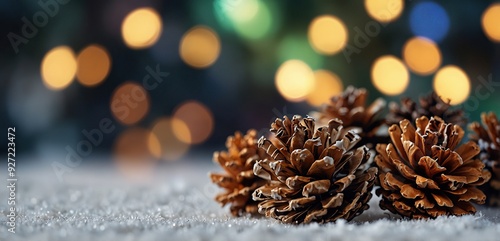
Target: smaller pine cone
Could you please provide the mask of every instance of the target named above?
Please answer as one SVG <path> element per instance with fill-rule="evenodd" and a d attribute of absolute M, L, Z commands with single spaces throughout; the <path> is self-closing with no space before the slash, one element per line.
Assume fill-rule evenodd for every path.
<path fill-rule="evenodd" d="M 402 98 L 400 104 L 400 105 L 392 101 L 389 105 L 390 112 L 385 120 L 388 125 L 396 124 L 405 119 L 409 120 L 411 123 L 415 123 L 416 119 L 422 116 L 426 116 L 429 118 L 437 116 L 444 120 L 446 123 L 450 123 L 462 126 L 463 127 L 465 125 L 466 121 L 463 110 L 459 109 L 452 109 L 450 103 L 443 101 L 434 91 L 430 94 L 419 98 L 419 105 L 409 98 Z"/>
<path fill-rule="evenodd" d="M 320 112 L 312 115 L 318 118 L 318 125 L 327 125 L 330 120 L 336 118 L 342 121 L 345 131 L 353 130 L 362 137 L 357 146 L 361 146 L 365 144 L 371 144 L 372 146 L 378 142 L 377 131 L 384 122 L 383 118 L 381 116 L 382 112 L 386 106 L 386 102 L 382 98 L 378 98 L 368 106 L 366 104 L 368 96 L 366 88 L 356 88 L 352 86 L 348 86 L 341 95 L 334 96 L 331 98 L 329 103 L 323 106 Z"/>
<path fill-rule="evenodd" d="M 225 189 L 225 192 L 218 194 L 214 199 L 223 206 L 229 203 L 231 204 L 230 209 L 231 213 L 235 216 L 240 216 L 245 213 L 258 214 L 257 203 L 251 199 L 252 192 L 259 186 L 264 185 L 265 181 L 253 174 L 253 166 L 256 161 L 268 157 L 265 151 L 258 148 L 257 141 L 257 131 L 252 129 L 248 131 L 244 137 L 240 132 L 236 132 L 234 136 L 228 136 L 226 143 L 227 151 L 215 152 L 213 159 L 217 163 L 226 171 L 222 174 L 209 173 L 212 182 Z"/>
<path fill-rule="evenodd" d="M 471 202 L 481 204 L 485 202 L 485 194 L 477 187 L 488 181 L 491 175 L 480 160 L 474 158 L 479 152 L 479 147 L 473 142 L 468 142 L 458 147 L 464 133 L 463 129 L 457 125 L 446 123 L 439 117 L 428 118 L 424 116 L 416 119 L 416 128 L 407 120 L 401 121 L 399 125 L 392 125 L 389 129 L 389 134 L 393 143 L 387 144 L 380 144 L 376 147 L 378 154 L 374 159 L 380 171 L 377 185 L 381 186 L 376 190 L 376 194 L 382 197 L 380 204 L 381 208 L 411 218 L 435 218 L 442 215 L 457 215 L 472 214 L 477 211 Z"/>
<path fill-rule="evenodd" d="M 473 132 L 470 136 L 470 139 L 478 143 L 481 151 L 479 157 L 486 166 L 487 169 L 491 171 L 492 177 L 488 184 L 481 186 L 481 188 L 485 193 L 487 197 L 487 204 L 493 206 L 500 206 L 500 126 L 498 118 L 494 113 L 490 112 L 491 113 L 482 113 L 481 118 L 483 126 L 477 122 L 472 123 L 469 127 Z"/>
<path fill-rule="evenodd" d="M 283 120 L 278 118 L 272 125 L 271 131 L 276 135 L 272 141 L 261 137 L 258 145 L 269 154 L 268 158 L 258 161 L 254 166 L 254 174 L 267 180 L 267 184 L 255 190 L 253 194 L 253 200 L 260 201 L 258 205 L 260 213 L 287 223 L 331 222 L 341 218 L 350 220 L 368 208 L 367 203 L 372 196 L 371 192 L 377 171 L 375 167 L 368 168 L 369 153 L 366 146 L 354 148 L 361 138 L 353 132 L 342 132 L 342 122 L 337 119 L 331 120 L 327 126 L 315 129 L 314 119 L 295 116 L 291 119 L 285 116 Z"/>

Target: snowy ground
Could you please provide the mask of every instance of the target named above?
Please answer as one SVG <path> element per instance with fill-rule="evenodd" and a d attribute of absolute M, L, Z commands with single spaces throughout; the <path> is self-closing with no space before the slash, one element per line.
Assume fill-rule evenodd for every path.
<path fill-rule="evenodd" d="M 414 221 L 402 220 L 378 209 L 377 198 L 372 199 L 370 209 L 351 222 L 339 221 L 333 224 L 321 225 L 285 225 L 273 220 L 250 218 L 234 218 L 229 216 L 226 209 L 222 209 L 211 199 L 218 189 L 210 184 L 206 174 L 208 170 L 219 170 L 214 166 L 210 166 L 170 164 L 156 171 L 156 177 L 149 181 L 141 184 L 131 184 L 112 171 L 80 168 L 67 177 L 63 183 L 56 182 L 53 173 L 32 169 L 23 171 L 19 176 L 17 195 L 18 216 L 16 234 L 7 233 L 6 220 L 7 196 L 3 188 L 0 192 L 0 224 L 0 240 L 118 240 L 122 241 L 133 240 L 247 240 L 251 241 L 262 240 L 323 240 L 348 240 L 352 241 L 383 240 L 423 240 L 427 241 L 438 240 L 500 240 L 500 209 L 480 208 L 480 213 L 474 216 L 454 217 L 444 217 L 428 221 Z"/>

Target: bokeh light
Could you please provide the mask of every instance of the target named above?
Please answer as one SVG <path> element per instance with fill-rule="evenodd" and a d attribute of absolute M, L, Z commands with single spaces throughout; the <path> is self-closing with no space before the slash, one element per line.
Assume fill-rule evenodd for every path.
<path fill-rule="evenodd" d="M 279 45 L 278 50 L 278 57 L 279 63 L 282 63 L 292 59 L 298 59 L 304 62 L 314 69 L 319 69 L 323 67 L 325 57 L 314 50 L 310 44 L 306 36 L 299 34 L 292 34 L 285 36 Z"/>
<path fill-rule="evenodd" d="M 307 95 L 314 89 L 314 74 L 310 67 L 305 63 L 299 60 L 289 60 L 282 64 L 277 71 L 275 77 L 275 84 L 277 89 L 282 96 L 287 100 L 296 102 L 304 100 Z"/>
<path fill-rule="evenodd" d="M 182 141 L 177 138 L 179 133 L 176 134 L 176 129 L 183 125 L 186 126 L 186 125 L 183 121 L 178 119 L 172 118 L 163 117 L 156 121 L 151 130 L 151 133 L 147 141 L 149 149 L 152 154 L 165 160 L 172 161 L 176 160 L 183 156 L 189 149 L 189 144 Z"/>
<path fill-rule="evenodd" d="M 148 144 L 148 140 L 151 134 L 150 130 L 138 127 L 134 127 L 124 131 L 119 135 L 114 144 L 114 156 L 115 162 L 119 170 L 127 177 L 141 180 L 149 176 L 156 164 L 156 157 L 151 154 Z"/>
<path fill-rule="evenodd" d="M 183 128 L 181 124 L 174 121 L 172 125 L 177 127 L 174 133 L 177 138 L 181 141 L 186 142 L 190 144 L 198 144 L 203 142 L 209 138 L 213 131 L 214 125 L 214 119 L 212 113 L 208 107 L 197 101 L 191 100 L 183 103 L 176 109 L 173 115 L 174 119 L 177 119 L 181 121 L 186 124 L 187 128 Z"/>
<path fill-rule="evenodd" d="M 110 70 L 111 64 L 111 58 L 109 54 L 105 48 L 101 46 L 97 45 L 89 45 L 78 54 L 77 59 L 78 68 L 76 73 L 77 79 L 82 85 L 89 86 L 95 86 L 101 83 L 107 76 Z"/>
<path fill-rule="evenodd" d="M 133 11 L 126 16 L 123 22 L 121 27 L 123 40 L 128 47 L 135 49 L 147 48 L 156 43 L 158 39 L 161 34 L 162 28 L 162 23 L 161 19 L 159 15 L 154 9 L 150 8 L 140 8 Z"/>
<path fill-rule="evenodd" d="M 369 16 L 378 21 L 384 23 L 390 22 L 396 20 L 401 14 L 404 8 L 404 4 L 403 0 L 365 0 L 365 7 L 367 12 Z"/>
<path fill-rule="evenodd" d="M 211 29 L 207 27 L 201 26 L 196 26 L 189 30 L 182 38 L 180 46 L 180 55 L 183 61 L 187 64 L 193 67 L 198 68 L 204 68 L 208 67 L 214 63 L 219 56 L 221 47 L 219 38 L 215 32 Z"/>
<path fill-rule="evenodd" d="M 490 40 L 496 42 L 500 42 L 500 3 L 494 3 L 489 6 L 485 11 L 482 16 L 482 27 L 485 33 Z"/>
<path fill-rule="evenodd" d="M 50 89 L 55 90 L 59 90 L 64 88 L 68 86 L 73 80 L 75 76 L 77 69 L 77 64 L 75 55 L 72 49 L 67 46 L 60 46 L 52 49 L 45 55 L 42 61 L 41 66 L 41 73 L 44 84 Z"/>
<path fill-rule="evenodd" d="M 314 87 L 312 91 L 307 95 L 306 101 L 311 105 L 316 106 L 320 106 L 325 103 L 328 103 L 332 96 L 340 94 L 343 90 L 343 85 L 341 79 L 335 74 L 327 70 L 318 70 L 314 72 Z"/>
<path fill-rule="evenodd" d="M 418 74 L 425 75 L 431 74 L 436 71 L 439 67 L 441 63 L 442 59 L 441 53 L 438 47 L 432 40 L 421 37 L 414 37 L 406 42 L 403 48 L 403 58 L 405 62 L 412 71 Z"/>
<path fill-rule="evenodd" d="M 344 23 L 338 18 L 334 16 L 330 15 L 324 15 L 314 18 L 309 26 L 308 33 L 308 37 L 311 44 L 314 49 L 318 52 L 323 54 L 330 55 L 334 54 L 342 50 L 345 46 L 347 42 L 348 38 L 348 32 L 346 27 Z"/>
<path fill-rule="evenodd" d="M 468 98 L 471 88 L 469 79 L 466 73 L 460 68 L 451 64 L 440 69 L 436 74 L 434 78 L 433 87 L 436 92 L 442 99 L 446 101 L 450 100 L 450 104 L 455 105 L 459 104 L 463 102 Z"/>
<path fill-rule="evenodd" d="M 232 28 L 240 37 L 251 40 L 261 39 L 269 35 L 273 27 L 274 23 L 273 15 L 269 6 L 270 2 L 269 1 L 255 0 L 216 0 L 214 3 L 215 11 L 219 21 L 223 26 Z"/>
<path fill-rule="evenodd" d="M 110 105 L 111 111 L 114 117 L 121 123 L 125 125 L 132 125 L 138 122 L 143 119 L 148 112 L 150 107 L 150 98 L 148 92 L 139 84 L 132 82 L 125 82 L 118 87 L 114 92 L 111 99 Z"/>
<path fill-rule="evenodd" d="M 406 67 L 402 62 L 402 61 L 394 56 L 386 55 L 379 58 L 375 60 L 371 70 L 371 74 L 372 82 L 377 89 L 384 94 L 389 95 L 396 95 L 400 94 L 404 92 L 408 86 L 409 82 L 409 73 Z"/>
<path fill-rule="evenodd" d="M 448 33 L 450 22 L 449 16 L 444 8 L 438 4 L 433 2 L 421 2 L 416 4 L 413 8 L 410 13 L 410 27 L 414 35 L 421 36 L 431 39 L 436 42 L 440 42 L 446 35 Z"/>

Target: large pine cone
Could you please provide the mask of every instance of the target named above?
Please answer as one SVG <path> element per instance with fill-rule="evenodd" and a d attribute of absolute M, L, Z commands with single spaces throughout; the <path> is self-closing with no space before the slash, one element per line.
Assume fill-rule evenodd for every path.
<path fill-rule="evenodd" d="M 415 123 L 416 119 L 422 116 L 426 116 L 429 118 L 437 116 L 444 120 L 446 123 L 450 123 L 462 126 L 465 125 L 466 121 L 463 110 L 459 109 L 452 109 L 450 103 L 443 101 L 434 91 L 428 95 L 419 98 L 419 105 L 409 98 L 402 98 L 400 105 L 394 102 L 389 103 L 390 112 L 387 116 L 386 121 L 388 125 L 396 124 L 405 119 L 409 120 L 411 123 Z"/>
<path fill-rule="evenodd" d="M 434 218 L 441 215 L 459 215 L 476 213 L 476 209 L 471 202 L 480 204 L 484 203 L 486 198 L 483 192 L 477 188 L 489 180 L 491 175 L 480 160 L 474 158 L 479 152 L 479 147 L 472 141 L 457 147 L 464 134 L 462 128 L 456 125 L 446 123 L 439 117 L 428 118 L 424 116 L 416 119 L 416 128 L 407 120 L 400 121 L 400 125 L 392 125 L 389 129 L 389 133 L 392 140 L 391 144 L 379 144 L 376 149 L 379 154 L 374 158 L 380 172 L 377 184 L 381 186 L 376 191 L 377 195 L 382 196 L 380 207 L 403 216 L 414 218 Z"/>
<path fill-rule="evenodd" d="M 470 139 L 478 143 L 481 151 L 479 157 L 486 166 L 487 169 L 491 171 L 492 177 L 488 184 L 481 186 L 481 188 L 485 193 L 487 197 L 487 204 L 493 206 L 500 206 L 500 126 L 498 118 L 494 113 L 490 112 L 491 113 L 482 113 L 481 118 L 483 126 L 477 122 L 472 123 L 469 127 L 474 133 L 471 134 Z"/>
<path fill-rule="evenodd" d="M 236 132 L 234 136 L 228 136 L 226 143 L 227 151 L 215 152 L 213 159 L 217 163 L 226 171 L 222 174 L 217 174 L 211 173 L 210 176 L 212 182 L 225 189 L 225 192 L 218 194 L 214 199 L 223 206 L 229 203 L 231 204 L 230 209 L 231 213 L 235 216 L 239 216 L 245 213 L 258 214 L 257 210 L 257 202 L 253 201 L 251 197 L 252 192 L 258 187 L 264 185 L 265 181 L 253 174 L 253 166 L 256 161 L 268 157 L 267 153 L 263 150 L 259 149 L 257 143 L 257 130 L 250 130 L 243 136 L 240 132 Z"/>
<path fill-rule="evenodd" d="M 382 112 L 386 106 L 386 102 L 381 98 L 377 99 L 368 106 L 367 107 L 366 102 L 368 97 L 367 90 L 363 88 L 356 88 L 352 86 L 348 86 L 342 94 L 335 96 L 333 96 L 328 104 L 324 105 L 319 113 L 314 113 L 313 116 L 317 117 L 319 125 L 326 125 L 332 119 L 336 118 L 342 121 L 345 131 L 353 130 L 359 135 L 361 136 L 361 140 L 358 144 L 359 147 L 365 144 L 370 144 L 373 146 L 380 141 L 376 134 L 379 128 L 384 122 L 383 117 L 381 117 Z"/>
<path fill-rule="evenodd" d="M 342 122 L 337 119 L 331 120 L 328 125 L 315 130 L 314 119 L 295 116 L 291 120 L 285 116 L 283 120 L 278 118 L 272 125 L 271 132 L 275 133 L 276 138 L 271 141 L 264 138 L 259 139 L 259 146 L 268 152 L 270 157 L 257 162 L 254 167 L 254 174 L 268 180 L 267 184 L 255 190 L 252 197 L 257 201 L 261 201 L 258 206 L 261 213 L 287 223 L 308 223 L 314 221 L 320 223 L 334 221 L 341 218 L 350 220 L 368 208 L 367 202 L 372 196 L 371 192 L 377 171 L 376 167 L 369 168 L 368 160 L 370 155 L 366 147 L 353 148 L 360 140 L 359 136 L 352 132 L 342 132 Z"/>

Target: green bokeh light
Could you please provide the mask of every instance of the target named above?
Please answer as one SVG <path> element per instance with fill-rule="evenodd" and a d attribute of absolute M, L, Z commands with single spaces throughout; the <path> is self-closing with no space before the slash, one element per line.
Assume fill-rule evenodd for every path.
<path fill-rule="evenodd" d="M 313 70 L 315 70 L 323 68 L 324 62 L 324 58 L 313 50 L 308 41 L 306 34 L 293 34 L 285 37 L 281 42 L 278 49 L 278 56 L 279 64 L 291 59 L 298 59 L 303 61 L 309 65 Z"/>
<path fill-rule="evenodd" d="M 216 0 L 214 3 L 214 9 L 217 20 L 225 29 L 234 31 L 241 37 L 250 40 L 255 40 L 262 39 L 270 35 L 276 27 L 276 21 L 273 16 L 277 16 L 272 11 L 273 7 L 267 2 L 259 0 Z"/>

